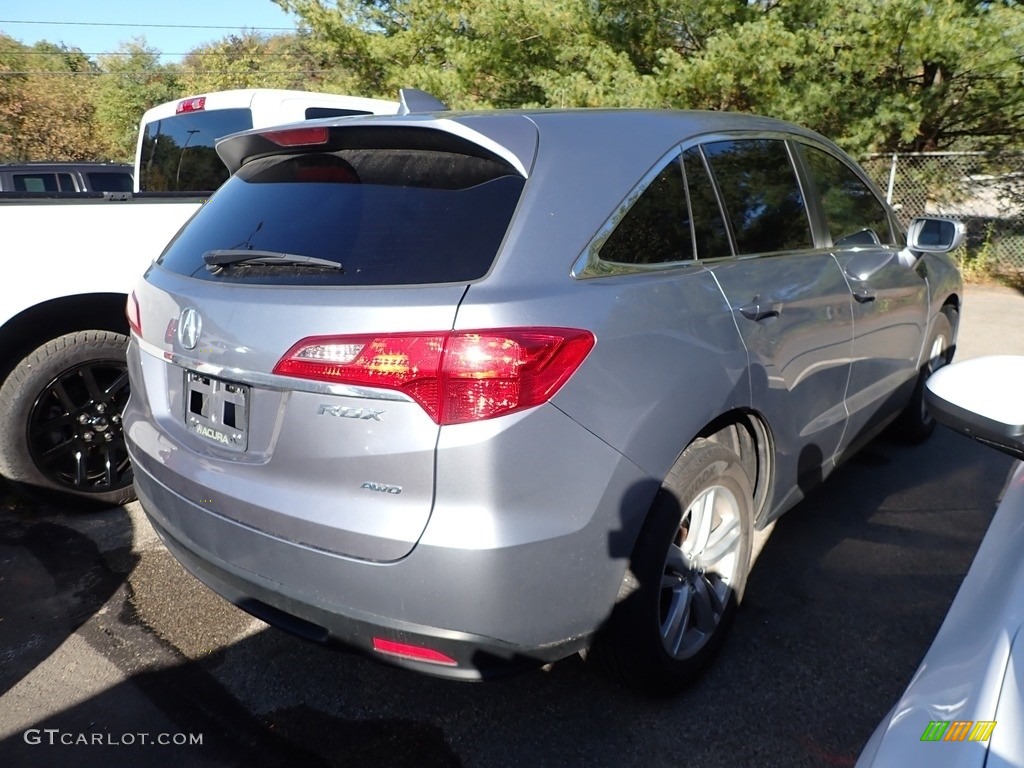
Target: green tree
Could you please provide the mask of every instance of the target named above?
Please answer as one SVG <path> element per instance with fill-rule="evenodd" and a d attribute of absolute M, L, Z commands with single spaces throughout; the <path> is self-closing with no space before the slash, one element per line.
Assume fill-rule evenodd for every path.
<path fill-rule="evenodd" d="M 456 108 L 571 105 L 638 101 L 632 87 L 639 85 L 629 59 L 595 35 L 593 14 L 588 0 L 454 0 L 408 0 L 389 2 L 374 0 L 341 0 L 337 4 L 318 0 L 274 0 L 285 9 L 297 14 L 310 29 L 312 38 L 333 51 L 333 61 L 355 93 L 393 98 L 399 87 L 410 86 L 426 89 Z"/>
<path fill-rule="evenodd" d="M 760 4 L 731 0 L 603 0 L 598 0 L 591 5 L 595 33 L 618 51 L 626 53 L 639 73 L 649 75 L 658 71 L 661 52 L 670 50 L 684 57 L 698 54 L 705 50 L 708 40 L 720 30 L 745 22 L 755 15 Z"/>
<path fill-rule="evenodd" d="M 457 108 L 541 106 L 636 106 L 743 110 L 787 119 L 816 128 L 854 152 L 1024 146 L 1019 127 L 1024 119 L 1024 6 L 1015 1 L 945 0 L 529 0 L 273 0 L 299 17 L 305 29 L 297 34 L 266 37 L 248 31 L 199 47 L 179 65 L 160 65 L 159 54 L 140 38 L 94 64 L 78 50 L 46 43 L 28 47 L 0 34 L 0 157 L 7 159 L 131 159 L 139 120 L 147 107 L 193 93 L 237 87 L 303 88 L 393 98 L 399 86 L 423 87 Z"/>
<path fill-rule="evenodd" d="M 92 160 L 103 155 L 92 123 L 97 72 L 93 64 L 80 50 L 47 42 L 25 46 L 5 36 L 0 36 L 0 158 L 7 160 Z"/>
<path fill-rule="evenodd" d="M 315 51 L 307 48 L 305 39 L 298 35 L 277 35 L 268 37 L 254 32 L 246 32 L 239 35 L 231 35 L 192 50 L 182 62 L 181 79 L 185 91 L 190 94 L 237 88 L 276 88 L 318 90 L 323 79 L 323 63 Z"/>
<path fill-rule="evenodd" d="M 138 38 L 121 46 L 116 53 L 99 57 L 99 67 L 103 74 L 100 78 L 96 96 L 95 127 L 102 140 L 105 152 L 111 159 L 134 161 L 139 123 L 143 113 L 153 106 L 178 97 L 182 93 L 176 66 L 160 64 L 160 52 L 146 44 L 144 38 Z"/>
<path fill-rule="evenodd" d="M 23 99 L 25 83 L 28 76 L 21 74 L 25 57 L 19 55 L 27 48 L 9 37 L 0 34 L 0 160 L 9 160 L 18 159 L 15 147 L 20 126 L 20 117 L 24 111 Z"/>
<path fill-rule="evenodd" d="M 744 110 L 792 120 L 820 130 L 855 152 L 898 149 L 920 150 L 1022 143 L 1019 126 L 1024 115 L 1024 6 L 1012 1 L 926 0 L 660 0 L 274 0 L 299 17 L 354 92 L 389 96 L 402 84 L 426 88 L 456 107 L 497 106 L 645 106 Z"/>
<path fill-rule="evenodd" d="M 902 149 L 931 150 L 955 147 L 971 148 L 998 143 L 1020 143 L 1019 126 L 1024 115 L 1024 13 L 1021 5 L 968 2 L 961 0 L 888 0 L 884 4 L 873 0 L 808 0 L 748 5 L 745 13 L 705 37 L 697 49 L 662 48 L 657 69 L 659 101 L 665 105 L 750 111 L 785 118 L 814 127 L 856 152 Z"/>

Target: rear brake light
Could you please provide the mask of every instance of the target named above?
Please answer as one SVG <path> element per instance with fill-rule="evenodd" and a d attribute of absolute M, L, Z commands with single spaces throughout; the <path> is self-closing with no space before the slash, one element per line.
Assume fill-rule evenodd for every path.
<path fill-rule="evenodd" d="M 176 114 L 199 111 L 205 110 L 206 97 L 195 97 L 197 98 L 186 99 L 179 102 L 176 107 Z"/>
<path fill-rule="evenodd" d="M 327 144 L 329 136 L 328 129 L 324 127 L 303 127 L 297 128 L 262 132 L 260 135 L 278 145 L 288 147 Z"/>
<path fill-rule="evenodd" d="M 596 339 L 589 331 L 561 328 L 530 328 L 407 334 L 310 337 L 293 346 L 276 365 L 273 373 L 305 379 L 399 390 L 418 402 L 437 424 L 446 425 L 482 420 L 539 405 L 549 400 L 573 374 L 593 348 Z"/>
<path fill-rule="evenodd" d="M 139 304 L 134 291 L 132 291 L 126 303 L 126 315 L 132 332 L 141 337 L 142 333 L 141 324 L 141 316 Z"/>

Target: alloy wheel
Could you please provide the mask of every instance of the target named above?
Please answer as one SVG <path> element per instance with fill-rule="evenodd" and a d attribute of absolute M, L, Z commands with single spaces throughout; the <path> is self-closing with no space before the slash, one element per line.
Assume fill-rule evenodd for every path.
<path fill-rule="evenodd" d="M 660 604 L 661 636 L 665 649 L 672 658 L 683 659 L 692 656 L 703 647 L 722 619 L 739 561 L 739 546 L 741 538 L 740 507 L 732 491 L 716 484 L 704 490 L 684 512 L 677 537 L 671 544 L 665 561 Z"/>
<path fill-rule="evenodd" d="M 42 390 L 32 408 L 28 423 L 28 445 L 33 461 L 48 478 L 60 486 L 86 493 L 103 493 L 131 486 L 133 478 L 123 434 L 122 413 L 128 398 L 129 386 L 127 369 L 123 361 L 96 360 L 70 368 L 59 375 Z"/>

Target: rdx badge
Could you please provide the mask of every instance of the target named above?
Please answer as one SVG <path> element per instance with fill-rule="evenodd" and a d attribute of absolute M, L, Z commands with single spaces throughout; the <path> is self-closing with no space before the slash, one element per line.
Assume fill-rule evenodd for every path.
<path fill-rule="evenodd" d="M 336 417 L 363 420 L 367 420 L 382 421 L 381 416 L 385 411 L 362 408 L 354 408 L 342 406 L 320 404 L 318 411 L 318 415 L 330 415 Z"/>

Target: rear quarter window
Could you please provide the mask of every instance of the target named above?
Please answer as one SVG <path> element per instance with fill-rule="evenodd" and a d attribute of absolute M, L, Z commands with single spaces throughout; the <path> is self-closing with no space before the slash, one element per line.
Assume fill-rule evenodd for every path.
<path fill-rule="evenodd" d="M 601 248 L 600 257 L 605 261 L 621 264 L 657 264 L 691 260 L 693 256 L 693 246 L 680 159 L 676 155 L 638 196 Z"/>
<path fill-rule="evenodd" d="M 490 269 L 523 189 L 524 179 L 499 160 L 442 151 L 417 149 L 349 149 L 332 152 L 267 157 L 248 162 L 206 203 L 158 260 L 166 269 L 205 280 L 290 285 L 404 285 L 470 281 L 481 277 Z M 341 266 L 337 269 L 283 265 L 237 264 L 215 272 L 208 269 L 202 255 L 211 250 L 255 250 L 325 259 Z"/>

